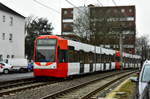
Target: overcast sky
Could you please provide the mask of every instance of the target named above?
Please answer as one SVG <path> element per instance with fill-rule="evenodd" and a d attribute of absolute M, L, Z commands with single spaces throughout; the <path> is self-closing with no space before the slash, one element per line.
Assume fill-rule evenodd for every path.
<path fill-rule="evenodd" d="M 61 8 L 63 8 L 74 7 L 64 0 L 36 0 L 38 1 L 45 5 L 51 8 L 48 8 L 44 7 L 41 5 L 37 3 L 32 0 L 0 0 L 0 2 L 1 2 L 11 8 L 27 17 L 28 16 L 33 15 L 41 17 L 44 17 L 48 19 L 52 24 L 54 28 L 53 32 L 56 34 L 60 34 L 61 30 Z M 136 21 L 137 35 L 139 36 L 144 35 L 148 35 L 150 39 L 150 4 L 150 0 L 115 0 L 116 4 L 119 5 L 135 5 L 136 7 Z M 114 6 L 114 3 L 110 0 L 68 0 L 76 6 L 82 6 L 90 4 L 92 4 L 101 5 L 99 4 L 101 3 L 105 6 Z M 100 1 L 100 3 L 99 2 L 97 1 Z"/>

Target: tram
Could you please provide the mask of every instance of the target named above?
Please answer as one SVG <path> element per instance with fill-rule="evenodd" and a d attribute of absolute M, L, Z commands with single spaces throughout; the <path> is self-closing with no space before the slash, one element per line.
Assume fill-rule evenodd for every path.
<path fill-rule="evenodd" d="M 68 40 L 58 36 L 52 35 L 44 35 L 36 38 L 34 46 L 34 63 L 33 72 L 35 77 L 45 76 L 63 78 L 68 77 L 73 75 L 77 75 L 91 73 L 100 71 L 104 71 L 117 70 L 131 68 L 138 68 L 140 65 L 140 61 L 141 57 L 137 55 L 127 54 L 129 53 L 123 53 L 123 57 L 122 55 L 124 61 L 120 62 L 120 52 L 115 50 L 103 48 L 101 47 L 83 43 L 71 40 Z"/>

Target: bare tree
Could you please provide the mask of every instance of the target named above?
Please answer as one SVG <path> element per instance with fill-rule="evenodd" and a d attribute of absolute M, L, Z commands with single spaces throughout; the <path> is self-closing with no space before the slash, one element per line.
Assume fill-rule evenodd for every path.
<path fill-rule="evenodd" d="M 144 35 L 145 36 L 142 36 L 138 38 L 137 38 L 136 42 L 136 46 L 137 52 L 136 53 L 142 56 L 142 60 L 145 60 L 150 58 L 150 52 L 149 54 L 150 50 L 150 46 L 149 43 L 148 36 Z"/>
<path fill-rule="evenodd" d="M 89 8 L 87 7 L 82 7 L 80 8 L 76 8 L 75 11 L 76 9 L 75 13 L 76 11 L 75 15 L 78 17 L 75 18 L 74 25 L 74 33 L 78 35 L 82 38 L 82 42 L 86 42 L 89 41 L 91 33 L 90 26 L 90 17 Z"/>

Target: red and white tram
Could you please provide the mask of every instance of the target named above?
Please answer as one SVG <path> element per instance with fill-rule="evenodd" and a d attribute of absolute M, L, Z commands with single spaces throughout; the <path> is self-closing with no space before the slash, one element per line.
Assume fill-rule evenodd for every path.
<path fill-rule="evenodd" d="M 90 73 L 98 71 L 105 71 L 118 69 L 118 70 L 122 68 L 134 68 L 139 66 L 140 60 L 140 56 L 123 53 L 124 63 L 123 62 L 121 66 L 119 59 L 118 51 L 117 53 L 115 50 L 107 49 L 100 47 L 87 44 L 70 40 L 65 39 L 58 36 L 46 35 L 45 36 L 41 36 L 36 38 L 34 48 L 34 66 L 33 73 L 34 71 L 34 76 L 38 77 L 39 76 L 59 77 L 67 77 L 73 75 L 77 75 L 81 74 Z M 130 60 L 134 60 L 134 64 L 133 61 Z"/>

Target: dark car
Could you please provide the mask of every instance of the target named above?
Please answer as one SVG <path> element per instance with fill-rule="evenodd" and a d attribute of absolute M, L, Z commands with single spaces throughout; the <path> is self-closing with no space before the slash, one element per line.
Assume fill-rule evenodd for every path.
<path fill-rule="evenodd" d="M 29 70 L 27 71 L 32 71 L 33 69 L 33 63 L 28 63 L 27 69 Z"/>

